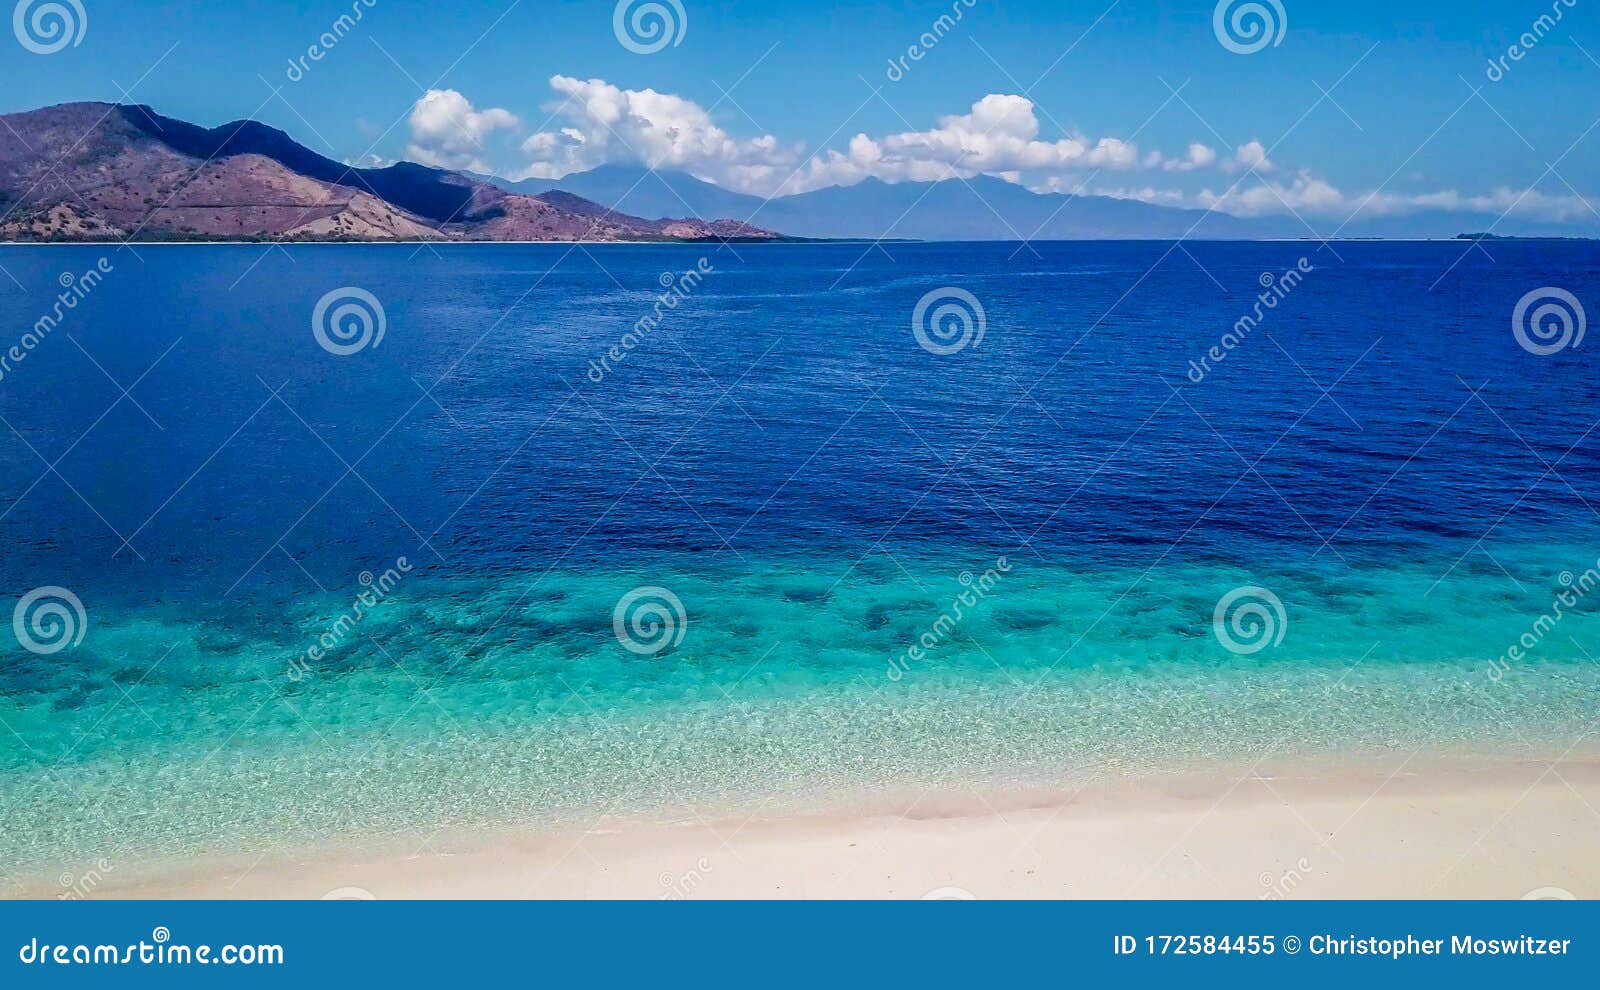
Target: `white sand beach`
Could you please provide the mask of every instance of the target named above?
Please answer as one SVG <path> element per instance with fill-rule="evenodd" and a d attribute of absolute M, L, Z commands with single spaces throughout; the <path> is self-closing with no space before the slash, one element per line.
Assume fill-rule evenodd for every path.
<path fill-rule="evenodd" d="M 925 898 L 1493 898 L 1600 897 L 1600 755 L 1585 751 L 1540 760 L 1398 757 L 1355 765 L 1317 764 L 1103 781 L 1070 790 L 944 790 L 798 817 L 752 812 L 666 822 L 606 819 L 574 831 L 452 834 L 383 842 L 381 851 L 313 850 L 250 861 L 196 860 L 158 869 L 118 871 L 93 896 L 232 898 Z"/>

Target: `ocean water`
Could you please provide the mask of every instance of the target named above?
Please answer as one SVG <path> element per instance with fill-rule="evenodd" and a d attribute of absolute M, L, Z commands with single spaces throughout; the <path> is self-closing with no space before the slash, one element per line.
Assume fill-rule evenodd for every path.
<path fill-rule="evenodd" d="M 879 788 L 1022 779 L 1054 782 L 1204 764 L 1380 752 L 1562 753 L 1592 730 L 1600 691 L 1600 385 L 1593 344 L 1513 332 L 1521 300 L 1525 324 L 1557 287 L 1600 313 L 1600 246 L 1506 242 L 1481 251 L 1450 243 L 1233 244 L 221 246 L 0 248 L 0 528 L 0 591 L 16 622 L 0 644 L 0 878 L 12 884 L 89 864 L 209 852 L 250 856 L 377 832 L 424 836 L 446 827 L 588 822 L 600 814 L 795 801 Z M 966 308 L 971 333 L 914 332 L 920 300 Z M 326 327 L 352 301 L 383 317 L 348 339 Z"/>

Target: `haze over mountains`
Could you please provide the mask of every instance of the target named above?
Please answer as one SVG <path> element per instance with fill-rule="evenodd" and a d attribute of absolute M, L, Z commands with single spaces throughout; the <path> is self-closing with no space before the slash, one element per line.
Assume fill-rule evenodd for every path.
<path fill-rule="evenodd" d="M 890 183 L 874 178 L 769 200 L 724 189 L 684 172 L 614 164 L 552 180 L 513 181 L 402 162 L 383 168 L 354 168 L 315 153 L 275 128 L 250 120 L 207 128 L 159 115 L 148 107 L 76 102 L 0 118 L 0 241 L 160 239 L 596 241 L 812 238 L 884 238 L 942 240 L 1200 239 L 1238 240 L 1321 237 L 1450 237 L 1475 230 L 1543 236 L 1592 235 L 1600 229 L 1523 221 L 1511 229 L 1495 214 L 1439 210 L 1341 223 L 1290 216 L 1245 217 L 1102 196 L 1041 194 L 995 177 Z"/>
<path fill-rule="evenodd" d="M 888 183 L 872 177 L 852 186 L 836 186 L 769 200 L 726 190 L 682 172 L 656 171 L 634 166 L 610 165 L 556 180 L 494 181 L 505 188 L 533 194 L 559 189 L 644 217 L 674 212 L 735 217 L 797 237 L 828 238 L 903 238 L 936 240 L 1175 239 L 1186 236 L 1203 239 L 1243 239 L 1295 235 L 1289 223 L 1244 221 L 1224 214 L 1151 205 L 1137 201 L 1095 196 L 1038 195 L 1014 183 L 986 176 L 941 181 Z"/>
<path fill-rule="evenodd" d="M 1015 183 L 987 176 L 931 182 L 888 183 L 872 177 L 852 186 L 836 186 L 769 200 L 729 191 L 680 171 L 652 170 L 640 166 L 608 165 L 555 180 L 510 181 L 483 177 L 507 189 L 533 194 L 561 190 L 643 217 L 692 214 L 736 218 L 792 236 L 822 238 L 903 238 L 936 240 L 1209 239 L 1268 239 L 1328 237 L 1447 238 L 1463 233 L 1490 230 L 1525 236 L 1591 236 L 1600 230 L 1532 221 L 1508 222 L 1497 213 L 1441 210 L 1357 219 L 1348 225 L 1332 219 L 1289 215 L 1243 218 L 1220 212 L 1178 208 L 1104 196 L 1035 193 Z"/>

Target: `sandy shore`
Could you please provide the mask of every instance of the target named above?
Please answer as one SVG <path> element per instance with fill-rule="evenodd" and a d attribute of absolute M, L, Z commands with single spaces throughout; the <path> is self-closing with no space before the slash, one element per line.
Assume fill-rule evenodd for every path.
<path fill-rule="evenodd" d="M 204 860 L 108 877 L 95 896 L 237 898 L 663 898 L 1121 898 L 1350 898 L 1519 898 L 1535 892 L 1600 897 L 1600 756 L 1547 761 L 1388 760 L 1357 765 L 1260 769 L 1247 776 L 1217 772 L 1100 782 L 1069 790 L 954 790 L 899 796 L 810 816 L 774 816 L 760 812 L 668 822 L 603 820 L 582 831 L 495 834 L 443 834 L 365 847 L 243 861 Z"/>

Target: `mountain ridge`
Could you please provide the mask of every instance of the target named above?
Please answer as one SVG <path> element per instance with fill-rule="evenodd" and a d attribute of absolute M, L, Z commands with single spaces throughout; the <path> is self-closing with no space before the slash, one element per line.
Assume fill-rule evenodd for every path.
<path fill-rule="evenodd" d="M 0 241 L 196 240 L 486 240 L 490 241 L 769 240 L 778 235 L 734 221 L 634 217 L 585 200 L 517 194 L 459 173 L 406 161 L 375 170 L 344 165 L 301 145 L 283 131 L 249 119 L 211 128 L 167 117 L 142 104 L 68 103 L 0 117 Z"/>
<path fill-rule="evenodd" d="M 887 238 L 937 240 L 1210 239 L 1267 239 L 1305 235 L 1304 228 L 1278 218 L 1247 220 L 1212 211 L 1163 206 L 1114 197 L 1035 193 L 1015 183 L 984 175 L 967 179 L 890 183 L 872 176 L 850 186 L 836 186 L 770 199 L 733 192 L 683 172 L 613 164 L 558 179 L 507 180 L 499 177 L 478 176 L 507 190 L 529 194 L 565 191 L 642 217 L 673 210 L 734 216 L 804 238 Z"/>
<path fill-rule="evenodd" d="M 1453 239 L 1463 230 L 1517 229 L 1506 236 L 1594 238 L 1600 229 L 1527 219 L 1511 222 L 1492 212 L 1442 209 L 1404 214 L 1360 216 L 1347 223 L 1316 216 L 1274 215 L 1250 217 L 1107 196 L 1033 192 L 1021 185 L 985 175 L 928 182 L 887 182 L 872 176 L 850 186 L 834 186 L 768 200 L 727 190 L 685 172 L 613 164 L 555 179 L 512 180 L 480 176 L 508 190 L 543 193 L 560 189 L 641 217 L 689 209 L 701 215 L 729 215 L 804 238 L 889 238 L 936 240 L 1030 240 L 1125 239 L 1312 240 L 1337 235 L 1344 239 Z"/>
<path fill-rule="evenodd" d="M 0 241 L 215 240 L 351 241 L 756 241 L 822 239 L 970 240 L 1261 240 L 1343 238 L 1454 238 L 1463 230 L 1496 230 L 1505 218 L 1471 210 L 1371 217 L 1347 224 L 1285 216 L 1248 217 L 1105 196 L 1034 192 L 1018 184 L 986 175 L 929 182 L 887 182 L 877 178 L 769 199 L 728 190 L 686 172 L 612 163 L 557 179 L 513 180 L 403 161 L 373 169 L 344 164 L 311 150 L 280 129 L 246 118 L 211 128 L 166 116 L 140 104 L 67 103 L 0 117 Z M 1562 224 L 1520 221 L 1510 236 L 1593 237 L 1595 232 Z"/>

